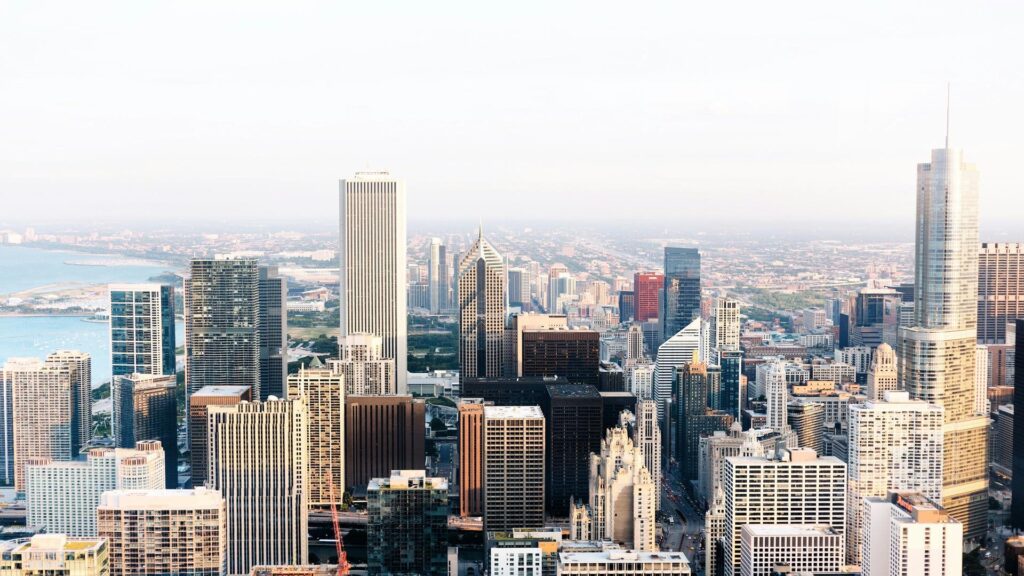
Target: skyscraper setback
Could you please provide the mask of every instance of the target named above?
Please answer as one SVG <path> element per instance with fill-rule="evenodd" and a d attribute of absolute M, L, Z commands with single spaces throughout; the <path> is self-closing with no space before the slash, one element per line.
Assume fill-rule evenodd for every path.
<path fill-rule="evenodd" d="M 458 266 L 458 291 L 460 379 L 475 378 L 493 378 L 502 376 L 504 354 L 505 326 L 505 267 L 502 257 L 484 237 L 481 228 L 474 244 L 463 257 Z"/>
<path fill-rule="evenodd" d="M 340 181 L 340 233 L 339 256 L 341 337 L 356 333 L 374 334 L 382 338 L 383 355 L 396 361 L 397 393 L 405 394 L 407 381 L 406 214 L 406 194 L 404 182 L 393 178 L 386 172 L 360 172 L 353 179 Z"/>

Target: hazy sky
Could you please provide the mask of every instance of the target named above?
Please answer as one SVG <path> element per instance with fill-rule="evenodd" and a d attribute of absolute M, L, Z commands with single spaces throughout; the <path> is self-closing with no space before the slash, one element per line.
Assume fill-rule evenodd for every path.
<path fill-rule="evenodd" d="M 982 171 L 982 220 L 1021 223 L 1024 210 L 1020 171 L 1024 122 L 1023 3 L 939 2 L 428 2 L 59 2 L 6 0 L 0 4 L 0 221 L 54 218 L 180 220 L 198 212 L 205 219 L 269 221 L 307 216 L 322 220 L 336 218 L 337 179 L 362 169 L 388 169 L 408 182 L 410 219 L 638 218 L 777 221 L 779 226 L 849 216 L 856 227 L 879 219 L 901 223 L 913 218 L 915 165 L 943 142 L 945 82 L 953 82 L 952 139 Z"/>

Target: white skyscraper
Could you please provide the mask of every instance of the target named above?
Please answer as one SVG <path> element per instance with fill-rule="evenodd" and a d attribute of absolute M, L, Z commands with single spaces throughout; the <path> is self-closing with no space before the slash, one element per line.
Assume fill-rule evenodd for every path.
<path fill-rule="evenodd" d="M 875 351 L 874 356 L 867 374 L 867 395 L 869 399 L 881 400 L 885 392 L 897 390 L 899 377 L 896 353 L 888 343 L 882 343 Z"/>
<path fill-rule="evenodd" d="M 893 492 L 884 497 L 872 497 L 865 500 L 863 508 L 864 525 L 861 572 L 862 576 L 962 576 L 963 525 L 950 516 L 943 508 L 920 494 L 912 492 Z"/>
<path fill-rule="evenodd" d="M 430 311 L 435 314 L 448 307 L 448 291 L 446 250 L 440 238 L 431 238 L 429 247 L 428 276 Z"/>
<path fill-rule="evenodd" d="M 767 402 L 767 427 L 780 433 L 784 432 L 788 429 L 787 418 L 787 400 L 788 392 L 785 363 L 775 362 L 770 364 L 766 372 L 765 391 Z"/>
<path fill-rule="evenodd" d="M 506 282 L 505 265 L 501 256 L 483 236 L 481 227 L 477 239 L 460 261 L 458 267 L 458 291 L 460 378 L 495 378 L 503 375 L 503 361 L 505 357 Z"/>
<path fill-rule="evenodd" d="M 404 182 L 393 178 L 386 172 L 357 173 L 353 179 L 340 181 L 340 309 L 341 337 L 355 333 L 375 334 L 381 337 L 384 357 L 395 359 L 398 394 L 405 394 L 407 378 L 406 195 Z"/>
<path fill-rule="evenodd" d="M 662 481 L 662 444 L 660 428 L 657 412 L 657 403 L 651 399 L 637 398 L 633 441 L 644 454 L 644 464 L 654 480 L 656 499 L 656 508 L 661 509 Z"/>
<path fill-rule="evenodd" d="M 226 502 L 228 551 L 227 574 L 247 574 L 254 565 L 306 564 L 308 556 L 308 484 L 309 480 L 308 411 L 305 399 L 269 400 L 265 402 L 208 406 L 209 455 L 209 477 L 207 486 L 220 491 Z"/>
<path fill-rule="evenodd" d="M 851 404 L 849 408 L 847 538 L 847 559 L 852 565 L 860 562 L 861 514 L 864 498 L 884 496 L 895 490 L 914 490 L 936 500 L 942 493 L 943 408 L 922 401 L 910 400 L 907 392 L 886 392 L 884 401 L 870 400 L 861 404 Z"/>
<path fill-rule="evenodd" d="M 136 448 L 94 449 L 89 452 L 86 461 L 49 461 L 45 459 L 31 459 L 26 466 L 26 504 L 28 525 L 44 529 L 48 532 L 84 537 L 97 535 L 96 508 L 104 492 L 117 489 L 161 489 L 165 487 L 164 453 L 159 442 L 140 442 Z"/>
<path fill-rule="evenodd" d="M 942 405 L 945 410 L 946 435 L 942 505 L 949 514 L 963 523 L 965 538 L 977 539 L 983 536 L 987 525 L 988 480 L 987 461 L 988 418 L 976 414 L 975 376 L 978 294 L 978 260 L 979 250 L 978 211 L 979 173 L 973 165 L 964 161 L 962 151 L 949 148 L 933 150 L 931 163 L 919 164 L 917 172 L 917 210 L 915 256 L 915 326 L 903 329 L 899 348 L 901 379 L 910 397 Z"/>
<path fill-rule="evenodd" d="M 835 457 L 818 457 L 812 449 L 787 449 L 780 449 L 769 458 L 740 456 L 727 458 L 725 469 L 725 530 L 722 542 L 725 549 L 724 567 L 726 576 L 739 576 L 741 564 L 741 530 L 744 525 L 780 525 L 799 524 L 827 526 L 841 534 L 846 530 L 846 465 Z"/>
<path fill-rule="evenodd" d="M 659 347 L 655 367 L 654 398 L 658 403 L 659 418 L 663 420 L 666 407 L 671 398 L 673 380 L 677 369 L 685 364 L 705 360 L 701 355 L 702 322 L 700 318 L 696 318 L 684 328 L 668 339 Z"/>
<path fill-rule="evenodd" d="M 654 391 L 655 364 L 648 361 L 634 363 L 626 369 L 629 390 L 639 399 L 654 399 Z"/>

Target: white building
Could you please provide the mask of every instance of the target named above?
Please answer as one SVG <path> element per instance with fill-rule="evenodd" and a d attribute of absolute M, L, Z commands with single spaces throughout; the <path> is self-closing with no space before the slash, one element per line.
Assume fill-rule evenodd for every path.
<path fill-rule="evenodd" d="M 637 398 L 633 442 L 640 449 L 644 456 L 644 465 L 650 473 L 654 482 L 656 500 L 655 504 L 657 509 L 661 509 L 662 483 L 662 444 L 660 426 L 658 421 L 657 404 L 654 400 Z"/>
<path fill-rule="evenodd" d="M 189 490 L 116 490 L 103 493 L 96 511 L 99 536 L 107 539 L 110 563 L 111 576 L 130 576 L 150 574 L 187 574 L 199 576 L 215 576 L 225 573 L 227 543 L 225 502 L 217 491 L 200 488 Z"/>
<path fill-rule="evenodd" d="M 764 373 L 765 395 L 767 399 L 767 427 L 777 432 L 782 433 L 788 430 L 787 417 L 788 389 L 785 366 L 782 362 L 774 362 L 769 364 Z"/>
<path fill-rule="evenodd" d="M 259 403 L 244 402 L 233 405 L 212 405 L 208 407 L 209 487 L 220 491 L 226 502 L 229 574 L 247 574 L 254 565 L 306 564 L 308 556 L 308 522 L 309 464 L 308 433 L 309 419 L 306 401 L 301 398 L 288 400 L 270 400 Z"/>
<path fill-rule="evenodd" d="M 843 536 L 846 524 L 846 464 L 833 457 L 820 457 L 812 450 L 803 448 L 780 449 L 769 457 L 732 457 L 725 460 L 725 533 L 723 537 L 725 575 L 739 576 L 741 567 L 741 528 L 747 524 L 803 524 L 828 526 Z M 846 546 L 844 537 L 839 546 Z"/>
<path fill-rule="evenodd" d="M 559 554 L 557 574 L 563 576 L 677 576 L 692 574 L 687 556 L 681 552 L 641 552 L 629 550 L 611 550 L 598 552 L 563 552 Z"/>
<path fill-rule="evenodd" d="M 948 514 L 941 506 L 917 493 L 909 492 L 894 492 L 885 497 L 872 497 L 865 499 L 863 507 L 864 525 L 861 570 L 862 576 L 960 576 L 962 572 L 963 540 L 963 525 Z"/>
<path fill-rule="evenodd" d="M 655 364 L 648 361 L 638 361 L 627 367 L 626 371 L 629 390 L 639 399 L 654 399 L 654 386 Z"/>
<path fill-rule="evenodd" d="M 666 407 L 671 398 L 672 386 L 676 371 L 679 367 L 692 362 L 706 360 L 702 355 L 702 321 L 698 318 L 692 321 L 688 326 L 666 340 L 658 349 L 658 353 L 655 365 L 654 398 L 658 403 L 659 419 L 663 419 Z"/>
<path fill-rule="evenodd" d="M 542 552 L 539 547 L 525 548 L 515 548 L 493 547 L 490 552 L 490 576 L 543 576 L 542 569 Z"/>
<path fill-rule="evenodd" d="M 869 346 L 850 346 L 835 350 L 834 357 L 836 361 L 848 364 L 854 367 L 857 374 L 866 374 L 870 367 L 873 356 L 873 349 Z"/>
<path fill-rule="evenodd" d="M 339 344 L 339 360 L 329 360 L 328 363 L 333 372 L 343 375 L 346 395 L 363 396 L 398 395 L 398 382 L 395 359 L 384 357 L 382 340 L 380 336 L 363 333 L 351 333 L 341 338 Z"/>
<path fill-rule="evenodd" d="M 726 297 L 721 297 L 716 299 L 710 330 L 710 347 L 716 352 L 722 350 L 739 350 L 741 329 L 740 304 L 738 300 Z M 711 359 L 715 364 L 719 363 L 719 359 L 716 357 Z"/>
<path fill-rule="evenodd" d="M 381 336 L 383 357 L 395 360 L 397 394 L 406 394 L 407 350 L 407 268 L 406 191 L 404 182 L 393 178 L 386 172 L 360 172 L 352 180 L 340 180 L 340 236 L 339 253 L 341 338 L 356 332 Z"/>
<path fill-rule="evenodd" d="M 776 566 L 786 565 L 795 573 L 811 573 L 816 574 L 838 572 L 843 565 L 844 552 L 842 532 L 827 526 L 799 525 L 768 525 L 748 524 L 741 527 L 741 575 L 746 576 L 769 576 Z"/>
<path fill-rule="evenodd" d="M 78 537 L 92 537 L 97 535 L 96 508 L 103 493 L 110 490 L 163 489 L 165 485 L 164 453 L 159 442 L 139 442 L 137 448 L 95 449 L 90 451 L 86 461 L 49 461 L 41 459 L 26 462 L 26 493 L 27 525 L 44 529 L 50 533 L 58 533 Z"/>

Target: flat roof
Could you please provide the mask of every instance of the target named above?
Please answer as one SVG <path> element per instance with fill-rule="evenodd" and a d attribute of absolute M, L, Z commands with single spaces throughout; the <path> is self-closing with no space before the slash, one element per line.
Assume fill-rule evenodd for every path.
<path fill-rule="evenodd" d="M 484 406 L 484 414 L 485 418 L 499 419 L 522 418 L 544 418 L 543 413 L 539 406 Z"/>
<path fill-rule="evenodd" d="M 250 388 L 247 386 L 213 385 L 208 386 L 204 386 L 191 395 L 194 396 L 230 396 L 232 397 L 241 395 Z"/>
<path fill-rule="evenodd" d="M 178 510 L 220 508 L 224 503 L 220 491 L 200 487 L 192 489 L 115 490 L 104 492 L 101 496 L 98 508 L 153 510 Z"/>
<path fill-rule="evenodd" d="M 809 525 L 791 524 L 777 525 L 750 524 L 742 526 L 742 531 L 750 533 L 755 536 L 839 536 L 836 530 L 827 525 Z"/>
<path fill-rule="evenodd" d="M 596 387 L 589 384 L 555 384 L 547 386 L 548 392 L 551 397 L 570 398 L 585 398 L 600 399 L 601 395 Z"/>
<path fill-rule="evenodd" d="M 602 552 L 564 552 L 559 554 L 559 562 L 584 563 L 642 562 L 663 562 L 667 561 L 689 564 L 688 557 L 682 552 L 672 552 L 668 551 L 650 552 L 627 550 L 614 550 Z"/>

